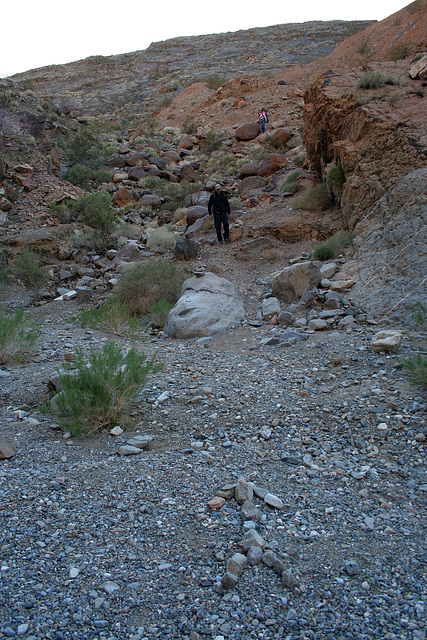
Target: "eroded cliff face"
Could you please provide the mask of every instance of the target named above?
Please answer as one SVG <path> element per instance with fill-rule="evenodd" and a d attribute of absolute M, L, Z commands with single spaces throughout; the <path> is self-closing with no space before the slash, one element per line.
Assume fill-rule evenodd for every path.
<path fill-rule="evenodd" d="M 323 75 L 305 94 L 304 131 L 309 160 L 313 168 L 326 178 L 331 162 L 342 166 L 345 180 L 340 197 L 344 225 L 355 232 L 355 249 L 352 260 L 346 264 L 347 276 L 357 279 L 354 295 L 378 317 L 390 313 L 404 317 L 411 302 L 425 298 L 426 287 L 422 277 L 427 271 L 427 261 L 424 248 L 427 220 L 426 200 L 427 186 L 427 93 L 424 80 L 411 78 L 408 72 L 411 64 L 408 59 L 397 63 L 377 63 L 368 70 L 382 74 L 394 83 L 371 89 L 358 88 L 359 82 L 366 74 L 366 69 L 353 69 L 339 73 L 332 71 Z"/>
<path fill-rule="evenodd" d="M 304 121 L 304 134 L 309 160 L 314 169 L 325 176 L 331 163 L 341 164 L 345 178 L 340 203 L 346 225 L 352 229 L 384 194 L 403 176 L 413 170 L 427 165 L 427 102 L 422 81 L 412 79 L 408 72 L 410 62 L 406 60 L 398 63 L 376 63 L 368 70 L 380 74 L 394 83 L 371 89 L 358 88 L 358 84 L 366 74 L 366 70 L 352 69 L 339 73 L 330 71 L 322 76 L 305 94 Z"/>

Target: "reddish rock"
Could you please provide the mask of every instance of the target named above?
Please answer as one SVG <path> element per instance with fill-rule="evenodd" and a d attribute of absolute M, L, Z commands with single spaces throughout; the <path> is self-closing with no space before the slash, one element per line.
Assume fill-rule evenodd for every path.
<path fill-rule="evenodd" d="M 32 175 L 33 171 L 33 167 L 32 167 L 28 164 L 20 164 L 22 165 L 17 165 L 13 167 L 13 171 L 16 173 L 27 175 Z"/>
<path fill-rule="evenodd" d="M 199 175 L 194 169 L 191 165 L 184 165 L 181 169 L 181 180 L 186 180 L 190 182 L 195 182 L 200 180 L 200 176 Z"/>
<path fill-rule="evenodd" d="M 270 154 L 265 157 L 260 166 L 258 171 L 258 175 L 266 177 L 271 175 L 275 173 L 287 165 L 287 159 L 283 156 L 279 154 Z"/>
<path fill-rule="evenodd" d="M 138 165 L 143 166 L 147 166 L 148 162 L 146 158 L 146 154 L 139 152 L 133 154 L 126 159 L 126 164 L 131 167 L 137 166 Z"/>
<path fill-rule="evenodd" d="M 225 499 L 221 497 L 217 496 L 216 496 L 208 502 L 208 505 L 211 509 L 216 510 L 221 508 L 225 503 Z"/>
<path fill-rule="evenodd" d="M 237 173 L 237 179 L 242 179 L 253 176 L 256 176 L 259 168 L 255 163 L 246 163 L 240 167 Z"/>
<path fill-rule="evenodd" d="M 289 139 L 291 135 L 289 131 L 287 129 L 283 128 L 279 128 L 274 131 L 270 138 L 272 144 L 277 148 L 286 143 Z"/>
<path fill-rule="evenodd" d="M 169 151 L 164 152 L 163 157 L 167 158 L 173 162 L 177 164 L 181 161 L 181 159 L 180 155 L 176 152 L 172 150 L 167 150 Z"/>
<path fill-rule="evenodd" d="M 246 178 L 242 180 L 240 187 L 239 192 L 242 193 L 255 189 L 259 189 L 265 187 L 268 181 L 260 176 L 252 176 Z"/>
<path fill-rule="evenodd" d="M 128 189 L 124 187 L 118 189 L 116 193 L 113 196 L 113 203 L 117 206 L 123 207 L 130 206 L 134 203 L 132 195 Z"/>
<path fill-rule="evenodd" d="M 237 139 L 245 141 L 255 139 L 258 135 L 260 131 L 258 123 L 247 123 L 238 127 L 235 132 Z"/>
<path fill-rule="evenodd" d="M 189 135 L 185 133 L 185 136 L 184 134 L 179 142 L 177 149 L 177 153 L 179 154 L 181 150 L 187 150 L 187 151 L 192 149 L 194 145 Z"/>

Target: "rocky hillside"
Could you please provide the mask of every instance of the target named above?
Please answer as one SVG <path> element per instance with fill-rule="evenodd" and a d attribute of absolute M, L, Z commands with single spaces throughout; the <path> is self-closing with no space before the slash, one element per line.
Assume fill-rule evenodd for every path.
<path fill-rule="evenodd" d="M 352 22 L 334 21 L 330 22 L 308 22 L 301 24 L 287 24 L 230 33 L 178 38 L 152 44 L 147 50 L 107 57 L 99 56 L 64 65 L 46 67 L 18 74 L 12 79 L 42 98 L 73 109 L 77 114 L 84 116 L 106 114 L 133 119 L 137 115 L 146 117 L 159 110 L 164 102 L 171 99 L 195 82 L 204 82 L 209 79 L 222 81 L 245 74 L 265 76 L 280 72 L 293 65 L 303 65 L 328 55 L 338 44 L 353 34 L 364 29 L 373 22 L 357 21 Z"/>

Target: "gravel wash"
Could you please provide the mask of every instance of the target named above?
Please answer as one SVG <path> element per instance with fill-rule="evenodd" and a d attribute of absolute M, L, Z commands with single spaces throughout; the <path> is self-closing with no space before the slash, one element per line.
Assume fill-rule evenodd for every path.
<path fill-rule="evenodd" d="M 48 399 L 47 380 L 73 348 L 101 344 L 108 336 L 53 319 L 44 324 L 43 345 L 31 364 L 3 367 L 0 379 L 0 433 L 13 437 L 17 455 L 0 463 L 0 638 L 96 640 L 206 639 L 397 639 L 426 640 L 426 544 L 425 397 L 409 384 L 396 356 L 375 355 L 370 348 L 371 328 L 316 334 L 290 348 L 261 344 L 273 328 L 243 326 L 209 340 L 176 341 L 161 336 L 136 345 L 165 364 L 162 373 L 152 378 L 130 413 L 130 428 L 116 438 L 106 432 L 85 440 L 72 439 L 36 408 Z M 223 507 L 212 510 L 207 503 L 228 484 L 235 485 L 241 477 L 272 493 L 284 503 L 281 510 L 253 498 L 263 517 L 254 527 L 292 575 L 290 588 L 264 562 L 246 566 L 235 587 L 225 591 L 220 584 L 229 558 L 242 550 L 241 540 L 248 527 L 234 498 L 227 499 Z M 118 455 L 118 450 L 133 435 L 151 435 L 150 448 L 130 457 Z"/>

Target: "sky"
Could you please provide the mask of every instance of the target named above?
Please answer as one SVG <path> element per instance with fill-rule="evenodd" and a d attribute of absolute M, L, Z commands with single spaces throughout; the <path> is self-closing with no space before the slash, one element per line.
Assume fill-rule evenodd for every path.
<path fill-rule="evenodd" d="M 268 0 L 264 2 L 252 0 L 218 0 L 207 2 L 203 0 L 183 2 L 179 0 L 127 0 L 121 3 L 116 0 L 75 0 L 63 3 L 56 0 L 8 0 L 1 9 L 0 60 L 0 79 L 16 73 L 48 65 L 59 64 L 80 60 L 93 55 L 113 55 L 146 49 L 151 43 L 181 36 L 189 36 L 228 32 L 287 23 L 301 23 L 316 20 L 382 20 L 409 4 L 411 0 L 359 0 L 352 2 L 337 0 L 298 0 L 292 3 L 281 0 Z"/>

